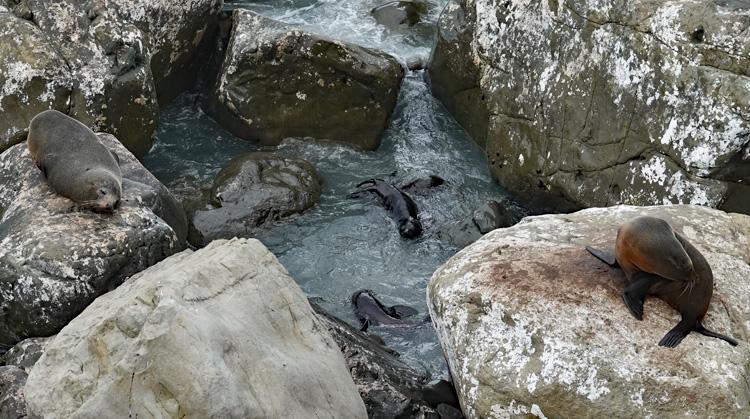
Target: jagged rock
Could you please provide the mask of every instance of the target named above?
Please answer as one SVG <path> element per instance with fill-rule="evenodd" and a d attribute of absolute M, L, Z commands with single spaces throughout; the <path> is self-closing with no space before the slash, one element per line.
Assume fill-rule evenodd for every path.
<path fill-rule="evenodd" d="M 634 207 L 622 206 L 584 210 L 573 214 L 528 217 L 511 228 L 495 230 L 460 252 L 435 272 L 428 287 L 428 305 L 451 370 L 464 413 L 470 418 L 493 418 L 533 415 L 540 417 L 700 417 L 745 418 L 750 408 L 750 393 L 748 389 L 750 354 L 750 217 L 694 206 Z M 587 253 L 583 245 L 612 250 L 617 228 L 626 220 L 643 214 L 665 219 L 701 251 L 712 267 L 715 282 L 713 298 L 704 322 L 709 329 L 729 334 L 741 342 L 735 348 L 723 341 L 692 333 L 674 350 L 657 346 L 659 341 L 680 319 L 679 313 L 657 298 L 647 298 L 643 322 L 633 318 L 620 299 L 625 276 Z"/>
<path fill-rule="evenodd" d="M 28 418 L 26 404 L 23 392 L 23 388 L 27 380 L 28 373 L 22 368 L 15 366 L 0 366 L 0 417 L 11 419 L 23 419 Z"/>
<path fill-rule="evenodd" d="M 16 18 L 0 11 L 0 70 L 6 86 L 0 90 L 0 105 L 7 100 L 9 107 L 22 109 L 6 122 L 0 117 L 0 150 L 23 138 L 29 119 L 41 110 L 51 107 L 70 114 L 96 130 L 113 133 L 140 159 L 153 144 L 153 133 L 158 122 L 158 99 L 164 104 L 193 82 L 197 73 L 190 66 L 201 62 L 199 45 L 208 32 L 213 31 L 221 0 L 198 0 L 187 2 L 175 0 L 152 2 L 141 0 L 80 0 L 61 2 L 48 2 L 44 0 L 11 1 Z"/>
<path fill-rule="evenodd" d="M 518 222 L 522 217 L 520 211 L 513 207 L 511 203 L 506 200 L 500 201 L 490 200 L 473 212 L 471 216 L 464 220 L 445 226 L 439 230 L 438 235 L 442 240 L 445 240 L 458 247 L 465 247 L 477 240 L 485 234 L 497 228 L 508 227 Z"/>
<path fill-rule="evenodd" d="M 286 137 L 309 137 L 339 141 L 368 150 L 376 149 L 380 143 L 380 136 L 394 107 L 404 71 L 396 59 L 382 52 L 339 41 L 332 40 L 247 11 L 235 10 L 233 14 L 233 29 L 224 60 L 211 93 L 207 110 L 223 126 L 239 137 L 271 145 L 279 144 Z"/>
<path fill-rule="evenodd" d="M 421 1 L 409 0 L 399 0 L 386 3 L 371 10 L 371 14 L 378 23 L 391 29 L 395 29 L 402 25 L 412 26 L 420 22 L 423 15 L 427 13 L 427 4 Z"/>
<path fill-rule="evenodd" d="M 325 326 L 331 334 L 343 353 L 351 375 L 365 404 L 369 419 L 419 418 L 443 418 L 434 407 L 446 403 L 455 403 L 450 394 L 447 398 L 442 391 L 430 391 L 431 387 L 427 383 L 429 376 L 425 371 L 417 371 L 399 359 L 397 353 L 386 347 L 372 336 L 360 331 L 343 321 L 327 313 L 319 306 L 311 304 Z M 426 386 L 429 394 L 425 395 Z M 445 387 L 442 381 L 439 386 Z"/>
<path fill-rule="evenodd" d="M 322 187 L 322 179 L 314 167 L 307 161 L 300 159 L 259 152 L 254 152 L 235 157 L 216 175 L 210 195 L 213 208 L 194 211 L 193 224 L 205 243 L 218 238 L 245 237 L 252 235 L 257 228 L 267 223 L 302 212 L 316 204 L 320 198 Z"/>
<path fill-rule="evenodd" d="M 48 336 L 57 332 L 99 295 L 118 285 L 129 276 L 184 248 L 186 229 L 184 214 L 170 193 L 110 134 L 98 134 L 101 141 L 118 155 L 123 173 L 123 192 L 121 206 L 111 215 L 74 209 L 74 203 L 51 190 L 42 173 L 32 162 L 25 143 L 16 145 L 0 155 L 0 343 L 11 344 L 30 336 Z"/>
<path fill-rule="evenodd" d="M 26 370 L 30 369 L 37 361 L 42 354 L 49 338 L 42 337 L 44 338 L 31 338 L 23 340 L 14 346 L 7 352 L 0 357 L 0 365 L 11 365 L 19 367 Z"/>
<path fill-rule="evenodd" d="M 434 93 L 485 150 L 492 174 L 507 189 L 531 205 L 559 211 L 621 203 L 644 205 L 649 204 L 691 203 L 750 213 L 750 186 L 750 84 L 750 8 L 746 3 L 726 1 L 577 0 L 509 2 L 502 0 L 463 0 L 449 4 L 440 18 L 438 40 L 428 71 Z"/>
<path fill-rule="evenodd" d="M 305 417 L 366 418 L 366 412 L 336 344 L 312 310 L 302 291 L 270 252 L 258 240 L 235 239 L 230 241 L 214 241 L 204 249 L 177 254 L 132 277 L 117 289 L 100 297 L 49 342 L 43 355 L 31 371 L 24 391 L 30 415 L 47 418 L 92 417 L 102 418 L 145 417 L 247 418 L 254 417 Z"/>

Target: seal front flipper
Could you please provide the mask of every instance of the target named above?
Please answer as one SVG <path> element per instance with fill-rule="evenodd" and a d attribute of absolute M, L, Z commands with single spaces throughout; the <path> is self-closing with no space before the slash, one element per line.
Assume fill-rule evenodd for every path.
<path fill-rule="evenodd" d="M 677 346 L 695 327 L 688 322 L 682 320 L 660 340 L 659 345 L 664 347 L 673 348 Z"/>
<path fill-rule="evenodd" d="M 644 272 L 636 272 L 629 277 L 630 282 L 624 289 L 622 295 L 622 299 L 632 315 L 638 320 L 643 320 L 643 307 L 646 295 L 647 295 L 650 288 L 663 278 Z"/>
<path fill-rule="evenodd" d="M 419 314 L 417 310 L 411 307 L 403 305 L 395 305 L 389 308 L 389 312 L 395 317 L 401 318 L 410 317 Z"/>
<path fill-rule="evenodd" d="M 717 338 L 723 340 L 727 342 L 733 346 L 737 346 L 739 342 L 729 337 L 707 329 L 701 324 L 699 323 L 696 328 L 695 331 L 705 336 Z"/>
<path fill-rule="evenodd" d="M 617 262 L 614 254 L 610 252 L 599 250 L 589 246 L 585 246 L 586 250 L 591 254 L 605 263 L 612 267 L 617 267 L 619 266 Z"/>

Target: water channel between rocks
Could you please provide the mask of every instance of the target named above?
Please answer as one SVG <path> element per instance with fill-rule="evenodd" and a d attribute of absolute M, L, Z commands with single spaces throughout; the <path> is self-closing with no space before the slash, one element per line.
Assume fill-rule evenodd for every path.
<path fill-rule="evenodd" d="M 309 160 L 325 178 L 321 203 L 299 216 L 277 222 L 256 235 L 278 258 L 307 294 L 333 314 L 356 325 L 349 298 L 354 291 L 364 288 L 373 290 L 386 305 L 405 304 L 420 310 L 419 321 L 427 315 L 425 291 L 432 272 L 460 249 L 438 238 L 440 227 L 464 219 L 487 200 L 502 198 L 505 192 L 491 180 L 482 151 L 430 93 L 422 71 L 406 73 L 390 125 L 377 152 L 362 152 L 334 144 L 316 143 L 302 139 L 287 139 L 278 147 L 262 149 Z M 144 161 L 147 168 L 170 188 L 178 189 L 187 177 L 209 186 L 219 168 L 235 155 L 261 149 L 256 145 L 233 137 L 202 112 L 194 95 L 184 94 L 163 111 L 156 144 Z M 417 26 L 392 32 L 376 24 L 368 12 L 379 2 L 307 1 L 233 2 L 228 7 L 243 7 L 332 37 L 387 51 L 403 61 L 429 54 L 435 22 L 444 2 L 431 4 L 428 16 Z M 449 183 L 423 195 L 414 195 L 426 231 L 422 237 L 412 241 L 401 238 L 394 223 L 375 200 L 347 198 L 358 182 L 373 177 L 386 177 L 395 172 L 397 184 L 433 174 L 443 177 Z M 369 330 L 379 335 L 409 363 L 418 368 L 425 368 L 435 376 L 443 376 L 447 370 L 436 334 L 430 323 L 418 322 L 417 326 L 406 328 L 375 326 Z"/>

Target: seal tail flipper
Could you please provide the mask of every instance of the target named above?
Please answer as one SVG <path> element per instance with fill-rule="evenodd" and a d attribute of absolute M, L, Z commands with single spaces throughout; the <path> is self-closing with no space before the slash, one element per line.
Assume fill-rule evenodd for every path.
<path fill-rule="evenodd" d="M 679 345 L 679 344 L 694 328 L 688 323 L 682 320 L 660 340 L 659 345 L 664 347 L 673 348 Z"/>
<path fill-rule="evenodd" d="M 723 340 L 727 342 L 733 346 L 737 346 L 738 342 L 732 338 L 712 331 L 705 328 L 702 324 L 698 323 L 697 328 L 696 326 L 695 331 L 705 336 L 716 338 Z"/>
<path fill-rule="evenodd" d="M 617 262 L 614 254 L 610 252 L 599 250 L 589 246 L 585 246 L 586 250 L 591 254 L 605 263 L 612 267 L 617 267 L 619 266 Z"/>

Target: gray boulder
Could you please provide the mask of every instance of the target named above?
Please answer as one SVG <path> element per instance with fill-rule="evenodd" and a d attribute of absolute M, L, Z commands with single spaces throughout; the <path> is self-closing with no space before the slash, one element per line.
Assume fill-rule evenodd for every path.
<path fill-rule="evenodd" d="M 42 354 L 49 338 L 43 337 L 41 338 L 29 338 L 22 341 L 14 346 L 0 358 L 0 365 L 11 365 L 19 367 L 25 370 L 29 370 L 37 361 Z"/>
<path fill-rule="evenodd" d="M 495 229 L 511 226 L 519 221 L 522 217 L 520 211 L 513 207 L 511 203 L 506 200 L 499 201 L 491 200 L 481 206 L 470 215 L 467 219 L 452 223 L 442 227 L 438 232 L 438 236 L 442 239 L 458 247 L 464 247 L 479 239 L 483 235 Z"/>
<path fill-rule="evenodd" d="M 218 238 L 248 237 L 259 227 L 267 223 L 302 212 L 316 204 L 320 198 L 322 186 L 322 179 L 314 167 L 307 161 L 296 158 L 284 157 L 268 153 L 254 152 L 235 157 L 216 175 L 210 195 L 212 209 L 196 210 L 192 218 L 193 224 L 202 237 L 202 242 L 206 243 Z"/>
<path fill-rule="evenodd" d="M 25 399 L 23 393 L 23 388 L 26 382 L 28 376 L 27 371 L 17 366 L 0 366 L 0 417 L 11 419 L 23 419 L 27 418 L 27 409 Z"/>
<path fill-rule="evenodd" d="M 177 254 L 132 277 L 117 289 L 100 297 L 49 342 L 44 353 L 30 373 L 24 391 L 30 415 L 48 418 L 91 417 L 103 418 L 144 417 L 246 418 L 281 417 L 367 418 L 367 414 L 337 346 L 313 312 L 302 291 L 270 252 L 256 240 L 235 239 L 230 241 L 215 241 L 204 249 Z"/>
<path fill-rule="evenodd" d="M 75 117 L 96 130 L 114 133 L 139 159 L 150 149 L 159 114 L 159 102 L 165 103 L 194 81 L 196 73 L 191 66 L 202 61 L 203 40 L 214 28 L 221 1 L 211 0 L 149 2 L 144 0 L 80 0 L 52 3 L 42 0 L 9 0 L 15 17 L 0 11 L 0 46 L 0 70 L 8 88 L 0 89 L 0 104 L 8 101 L 8 107 L 22 110 L 6 121 L 0 117 L 0 151 L 23 136 L 30 118 L 40 110 L 52 107 Z"/>
<path fill-rule="evenodd" d="M 507 189 L 532 205 L 562 211 L 588 206 L 604 206 L 622 203 L 642 205 L 676 203 L 696 204 L 749 213 L 750 174 L 750 85 L 746 82 L 750 67 L 750 9 L 746 2 L 719 1 L 575 0 L 566 2 L 537 0 L 519 3 L 496 0 L 450 2 L 441 17 L 437 44 L 428 71 L 434 93 L 485 150 L 492 174 Z"/>
<path fill-rule="evenodd" d="M 309 137 L 339 141 L 368 150 L 375 150 L 380 143 L 380 136 L 394 107 L 404 71 L 396 59 L 382 52 L 330 39 L 310 33 L 248 11 L 235 10 L 233 14 L 233 28 L 223 63 L 209 97 L 208 110 L 220 124 L 239 137 L 274 146 L 287 137 Z"/>
<path fill-rule="evenodd" d="M 470 418 L 499 418 L 533 415 L 540 417 L 699 417 L 746 418 L 750 402 L 749 380 L 750 348 L 750 217 L 696 206 L 618 207 L 583 210 L 574 214 L 528 217 L 511 228 L 494 230 L 456 255 L 434 273 L 428 287 L 428 305 L 453 377 L 465 415 Z M 659 340 L 679 321 L 680 315 L 659 298 L 646 299 L 644 321 L 634 319 L 620 298 L 625 279 L 621 270 L 610 268 L 586 252 L 585 245 L 612 250 L 618 226 L 629 219 L 643 214 L 666 219 L 705 255 L 714 273 L 714 295 L 704 322 L 708 328 L 732 336 L 741 342 L 735 348 L 723 341 L 691 332 L 676 349 L 658 347 Z"/>
<path fill-rule="evenodd" d="M 119 156 L 123 174 L 123 193 L 121 206 L 112 215 L 75 210 L 74 203 L 51 190 L 42 173 L 31 160 L 25 143 L 16 145 L 0 155 L 0 343 L 11 344 L 30 336 L 48 336 L 57 332 L 99 295 L 117 286 L 129 276 L 150 266 L 185 247 L 186 228 L 184 214 L 170 193 L 110 134 L 99 134 L 99 138 Z"/>

